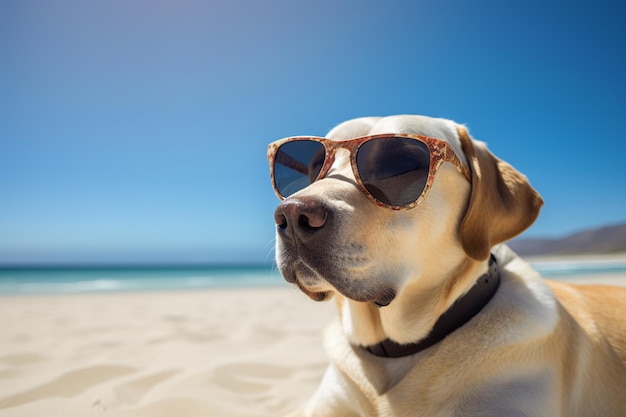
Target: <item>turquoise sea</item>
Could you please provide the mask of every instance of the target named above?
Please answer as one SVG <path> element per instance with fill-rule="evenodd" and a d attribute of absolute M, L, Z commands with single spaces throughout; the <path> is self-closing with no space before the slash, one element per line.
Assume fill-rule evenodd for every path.
<path fill-rule="evenodd" d="M 177 290 L 274 287 L 288 286 L 273 265 L 247 265 L 243 266 L 76 266 L 0 267 L 0 294 L 48 294 L 102 292 L 124 292 Z M 626 259 L 618 260 L 586 261 L 564 261 L 537 262 L 532 265 L 546 278 L 573 277 L 591 274 L 626 273 Z"/>
<path fill-rule="evenodd" d="M 184 266 L 74 266 L 0 267 L 0 294 L 45 294 L 103 292 L 125 292 L 232 288 L 251 287 L 277 287 L 286 284 L 275 267 L 270 265 L 238 266 Z"/>

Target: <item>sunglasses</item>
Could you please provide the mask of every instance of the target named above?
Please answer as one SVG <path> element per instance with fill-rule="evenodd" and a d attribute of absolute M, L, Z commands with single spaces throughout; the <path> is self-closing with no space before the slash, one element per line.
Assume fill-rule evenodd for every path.
<path fill-rule="evenodd" d="M 364 194 L 380 206 L 396 210 L 413 209 L 425 199 L 433 184 L 436 173 L 443 162 L 451 162 L 467 180 L 472 181 L 468 168 L 460 161 L 448 142 L 438 139 L 419 135 L 401 134 L 379 134 L 341 141 L 336 141 L 320 137 L 289 137 L 271 143 L 268 148 L 268 156 L 273 187 L 278 197 L 284 199 L 325 177 L 333 164 L 338 149 L 349 150 L 352 169 L 358 185 Z"/>

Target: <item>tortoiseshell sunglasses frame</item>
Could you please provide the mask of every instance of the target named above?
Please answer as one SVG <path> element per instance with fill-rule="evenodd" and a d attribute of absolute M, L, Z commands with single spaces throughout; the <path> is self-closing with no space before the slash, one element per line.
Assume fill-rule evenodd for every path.
<path fill-rule="evenodd" d="M 332 140 L 324 137 L 308 136 L 294 136 L 281 139 L 269 144 L 267 155 L 269 162 L 272 185 L 276 194 L 280 200 L 288 198 L 280 193 L 275 182 L 274 169 L 278 149 L 285 143 L 296 141 L 312 141 L 321 143 L 325 150 L 325 158 L 324 163 L 318 175 L 313 182 L 317 181 L 325 177 L 334 162 L 337 149 L 347 149 L 350 153 L 350 159 L 353 173 L 360 190 L 379 206 L 395 210 L 407 210 L 418 206 L 427 196 L 433 184 L 437 171 L 443 162 L 450 162 L 471 183 L 471 175 L 469 169 L 461 162 L 448 142 L 443 140 L 426 136 L 409 134 L 377 134 L 345 140 Z M 416 200 L 408 204 L 399 206 L 387 204 L 379 200 L 370 193 L 361 179 L 357 166 L 357 152 L 360 146 L 367 141 L 379 139 L 391 139 L 394 138 L 407 138 L 421 142 L 427 146 L 430 154 L 430 163 L 427 181 L 421 194 Z"/>

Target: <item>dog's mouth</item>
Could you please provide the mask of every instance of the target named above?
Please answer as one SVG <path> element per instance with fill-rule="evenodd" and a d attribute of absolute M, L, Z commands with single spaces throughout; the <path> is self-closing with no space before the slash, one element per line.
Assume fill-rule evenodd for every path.
<path fill-rule="evenodd" d="M 295 285 L 305 294 L 314 301 L 324 301 L 328 299 L 332 291 L 328 289 L 322 289 L 320 284 L 325 284 L 326 288 L 330 286 L 312 269 L 308 266 L 300 259 L 295 261 L 290 263 L 286 262 L 279 263 L 279 269 L 285 280 L 290 283 Z"/>
<path fill-rule="evenodd" d="M 360 302 L 371 302 L 380 307 L 388 306 L 396 297 L 396 291 L 392 285 L 386 284 L 388 280 L 380 274 L 373 276 L 350 276 L 345 267 L 327 267 L 323 263 L 312 265 L 299 258 L 292 262 L 282 262 L 278 265 L 282 275 L 287 282 L 294 284 L 305 294 L 314 301 L 326 301 L 336 292 L 352 300 Z"/>
<path fill-rule="evenodd" d="M 330 291 L 312 291 L 308 289 L 298 281 L 296 281 L 296 284 L 300 290 L 310 298 L 315 301 L 319 302 L 327 300 L 330 294 Z"/>

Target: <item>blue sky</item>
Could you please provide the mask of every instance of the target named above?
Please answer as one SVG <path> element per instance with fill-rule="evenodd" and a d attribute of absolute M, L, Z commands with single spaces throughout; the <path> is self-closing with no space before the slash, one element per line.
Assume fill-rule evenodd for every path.
<path fill-rule="evenodd" d="M 468 125 L 474 137 L 486 141 L 494 153 L 526 174 L 547 203 L 528 236 L 559 236 L 585 228 L 626 221 L 626 101 L 626 4 L 622 1 L 568 2 L 434 1 L 193 1 L 189 0 L 55 1 L 7 0 L 0 5 L 0 262 L 226 262 L 271 261 L 274 235 L 273 211 L 277 201 L 270 186 L 265 155 L 268 142 L 293 134 L 323 135 L 338 122 L 361 116 L 412 113 L 449 118 Z"/>

